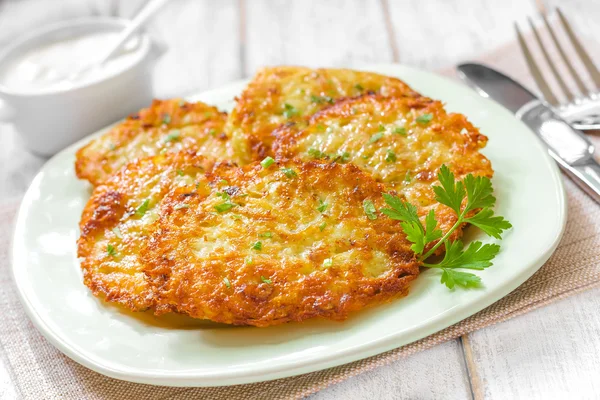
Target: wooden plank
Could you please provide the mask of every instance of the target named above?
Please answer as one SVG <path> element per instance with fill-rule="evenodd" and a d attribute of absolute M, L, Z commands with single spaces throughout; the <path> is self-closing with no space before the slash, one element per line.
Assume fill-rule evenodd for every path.
<path fill-rule="evenodd" d="M 247 67 L 246 74 L 253 74 L 256 69 L 265 65 L 290 64 L 313 66 L 345 66 L 370 62 L 391 62 L 393 57 L 380 2 L 361 0 L 344 1 L 338 0 L 324 2 L 313 0 L 307 1 L 285 0 L 279 1 L 253 0 L 246 3 L 246 53 Z"/>
<path fill-rule="evenodd" d="M 390 364 L 362 374 L 330 387 L 308 398 L 315 400 L 349 399 L 471 399 L 471 393 L 461 349 L 458 341 L 451 341 L 413 355 Z"/>
<path fill-rule="evenodd" d="M 491 51 L 499 45 L 514 40 L 513 21 L 525 15 L 533 13 L 535 9 L 534 4 L 528 1 L 516 0 L 507 0 L 500 3 L 495 0 L 481 0 L 477 1 L 467 0 L 441 1 L 434 3 L 418 0 L 383 0 L 389 2 L 390 17 L 398 49 L 399 63 L 435 70 L 450 67 L 457 63 Z"/>
<path fill-rule="evenodd" d="M 147 31 L 165 50 L 156 64 L 153 74 L 154 91 L 157 97 L 164 98 L 179 96 L 217 87 L 241 77 L 239 54 L 239 22 L 238 0 L 221 0 L 217 2 L 208 0 L 177 0 L 169 3 L 154 16 L 148 25 Z M 119 2 L 118 14 L 130 17 L 139 7 L 139 1 L 132 2 Z"/>
<path fill-rule="evenodd" d="M 565 398 L 596 398 L 600 392 L 600 316 L 600 287 L 561 301 L 492 327 L 475 332 L 469 335 L 474 361 L 482 379 L 484 396 L 491 399 L 525 398 L 530 399 Z"/>

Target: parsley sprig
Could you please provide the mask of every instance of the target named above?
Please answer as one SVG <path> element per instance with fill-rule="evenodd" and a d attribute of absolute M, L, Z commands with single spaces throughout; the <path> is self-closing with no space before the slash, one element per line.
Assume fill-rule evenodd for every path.
<path fill-rule="evenodd" d="M 451 208 L 457 216 L 456 222 L 445 234 L 440 230 L 433 209 L 425 217 L 425 226 L 421 223 L 415 206 L 389 194 L 383 194 L 385 201 L 390 208 L 385 208 L 380 211 L 391 218 L 400 221 L 408 240 L 412 243 L 411 247 L 425 267 L 442 270 L 441 282 L 451 289 L 458 285 L 465 288 L 481 286 L 481 278 L 472 273 L 459 271 L 456 269 L 482 270 L 492 265 L 492 261 L 501 248 L 498 244 L 483 244 L 479 241 L 471 242 L 465 251 L 463 241 L 450 239 L 453 232 L 466 222 L 483 230 L 488 235 L 500 240 L 503 232 L 513 226 L 501 216 L 495 216 L 492 209 L 496 201 L 490 179 L 486 177 L 476 177 L 469 173 L 462 181 L 456 181 L 454 175 L 447 166 L 442 165 L 438 174 L 440 186 L 433 186 L 437 201 Z M 443 245 L 446 251 L 442 260 L 436 263 L 425 262 Z M 438 241 L 426 251 L 426 247 L 434 241 Z"/>

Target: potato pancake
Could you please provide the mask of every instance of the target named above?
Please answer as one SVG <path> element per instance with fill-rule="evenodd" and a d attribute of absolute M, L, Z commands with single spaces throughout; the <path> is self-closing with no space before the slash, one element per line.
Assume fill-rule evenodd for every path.
<path fill-rule="evenodd" d="M 486 145 L 487 139 L 462 114 L 447 114 L 441 102 L 424 97 L 385 97 L 377 95 L 367 95 L 357 98 L 343 100 L 314 115 L 306 128 L 300 131 L 291 127 L 283 127 L 275 133 L 277 138 L 273 147 L 278 159 L 299 158 L 305 161 L 317 159 L 328 159 L 343 163 L 352 163 L 371 175 L 385 186 L 419 208 L 419 213 L 424 216 L 433 207 L 441 228 L 445 231 L 455 223 L 456 215 L 447 207 L 437 203 L 432 186 L 438 184 L 437 173 L 442 164 L 446 164 L 460 180 L 469 174 L 491 177 L 493 173 L 490 161 L 478 151 Z"/>
<path fill-rule="evenodd" d="M 117 302 L 134 311 L 143 310 L 153 306 L 156 297 L 147 281 L 139 254 L 153 231 L 158 215 L 158 206 L 166 193 L 186 193 L 196 190 L 196 184 L 204 179 L 204 166 L 213 164 L 191 152 L 170 153 L 136 161 L 129 164 L 95 189 L 83 212 L 80 227 L 81 234 L 78 243 L 78 257 L 82 258 L 81 266 L 83 271 L 85 285 L 97 296 L 102 296 L 108 301 Z"/>
<path fill-rule="evenodd" d="M 236 153 L 245 155 L 244 162 L 261 159 L 269 153 L 273 138 L 272 134 L 273 130 L 284 124 L 295 124 L 301 127 L 312 114 L 334 103 L 337 99 L 358 96 L 368 93 L 376 93 L 386 96 L 419 96 L 408 85 L 399 79 L 368 72 L 364 72 L 345 69 L 314 69 L 303 67 L 281 66 L 262 68 L 237 99 L 237 104 L 229 116 L 225 130 L 232 139 L 232 143 Z"/>
<path fill-rule="evenodd" d="M 207 174 L 209 185 L 200 184 L 199 191 L 211 190 L 208 196 L 181 191 L 170 193 L 161 203 L 157 228 L 142 253 L 154 291 L 159 297 L 156 304 L 157 313 L 176 311 L 193 317 L 240 325 L 266 326 L 318 317 L 340 320 L 346 318 L 351 311 L 407 294 L 409 283 L 418 276 L 419 265 L 398 223 L 382 215 L 376 216 L 365 211 L 365 204 L 379 208 L 383 206 L 381 193 L 384 187 L 354 166 L 331 163 L 288 161 L 269 165 L 268 161 L 241 168 L 222 164 Z"/>
<path fill-rule="evenodd" d="M 231 153 L 227 137 L 223 132 L 227 115 L 216 108 L 200 102 L 190 104 L 180 99 L 164 100 L 154 100 L 151 106 L 128 118 L 97 139 L 93 140 L 77 152 L 75 168 L 78 177 L 89 181 L 94 185 L 98 185 L 128 162 L 141 158 L 152 156 L 166 150 L 170 152 L 188 149 L 196 149 L 200 154 L 213 158 L 231 159 L 236 157 Z"/>

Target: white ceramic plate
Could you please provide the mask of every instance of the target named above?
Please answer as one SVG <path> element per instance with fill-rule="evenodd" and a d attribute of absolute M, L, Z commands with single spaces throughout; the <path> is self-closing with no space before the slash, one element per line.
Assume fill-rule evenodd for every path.
<path fill-rule="evenodd" d="M 494 266 L 480 273 L 485 285 L 483 289 L 451 291 L 439 283 L 440 276 L 434 271 L 425 271 L 412 286 L 409 296 L 391 303 L 357 313 L 345 322 L 313 321 L 287 324 L 270 328 L 232 327 L 175 316 L 156 317 L 147 313 L 132 314 L 97 300 L 83 284 L 76 251 L 80 213 L 90 194 L 88 185 L 76 179 L 73 168 L 74 154 L 80 143 L 65 150 L 50 160 L 35 179 L 25 196 L 18 215 L 13 246 L 13 273 L 23 304 L 32 321 L 47 339 L 72 359 L 98 372 L 119 379 L 150 384 L 180 386 L 209 386 L 239 384 L 285 377 L 320 370 L 374 355 L 409 343 L 443 329 L 475 313 L 506 295 L 530 277 L 549 257 L 557 245 L 563 231 L 566 218 L 566 203 L 561 178 L 555 165 L 531 131 L 498 104 L 480 97 L 467 88 L 440 76 L 398 65 L 379 65 L 362 68 L 399 77 L 424 94 L 444 100 L 450 110 L 463 113 L 490 138 L 484 152 L 493 162 L 498 212 L 512 222 L 514 228 L 506 234 Z M 245 84 L 241 82 L 194 97 L 228 109 Z M 471 230 L 467 235 L 475 237 L 477 233 Z"/>

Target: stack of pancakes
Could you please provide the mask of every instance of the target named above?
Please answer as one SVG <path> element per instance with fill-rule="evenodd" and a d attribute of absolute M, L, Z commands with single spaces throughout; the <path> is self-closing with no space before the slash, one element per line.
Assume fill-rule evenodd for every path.
<path fill-rule="evenodd" d="M 457 221 L 453 211 L 436 201 L 433 189 L 440 166 L 446 164 L 459 180 L 468 174 L 491 177 L 493 173 L 489 160 L 478 152 L 488 141 L 462 114 L 448 114 L 439 101 L 424 97 L 396 78 L 345 69 L 312 69 L 300 67 L 262 68 L 239 97 L 229 115 L 210 105 L 177 99 L 155 102 L 77 151 L 76 174 L 94 185 L 94 191 L 82 214 L 78 247 L 85 283 L 95 295 L 135 311 L 176 312 L 224 323 L 263 326 L 318 317 L 342 320 L 351 312 L 407 294 L 410 282 L 418 276 L 420 265 L 398 222 L 378 212 L 385 205 L 381 193 L 389 193 L 415 205 L 423 218 L 433 208 L 440 227 L 445 232 Z"/>

